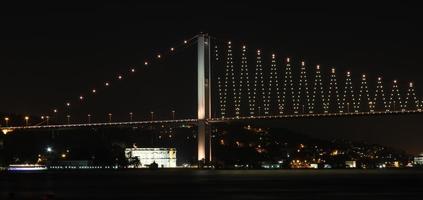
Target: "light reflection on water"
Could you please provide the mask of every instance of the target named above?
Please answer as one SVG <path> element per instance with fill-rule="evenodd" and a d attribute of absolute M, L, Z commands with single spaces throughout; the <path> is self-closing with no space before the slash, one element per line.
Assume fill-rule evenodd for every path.
<path fill-rule="evenodd" d="M 155 171 L 145 170 L 105 171 L 71 171 L 63 172 L 55 171 L 23 173 L 0 173 L 0 199 L 81 199 L 135 199 L 159 197 L 165 199 L 173 198 L 230 199 L 338 199 L 390 199 L 394 198 L 409 199 L 420 199 L 423 194 L 421 187 L 423 183 L 423 170 L 191 170 L 159 170 Z"/>

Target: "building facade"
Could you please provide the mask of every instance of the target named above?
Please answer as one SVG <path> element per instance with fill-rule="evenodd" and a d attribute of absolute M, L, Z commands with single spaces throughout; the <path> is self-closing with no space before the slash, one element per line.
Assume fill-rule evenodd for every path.
<path fill-rule="evenodd" d="M 139 162 L 135 167 L 147 167 L 151 165 L 152 163 L 156 163 L 157 164 L 159 168 L 172 168 L 176 167 L 176 149 L 174 148 L 126 148 L 125 151 L 126 158 L 129 160 L 134 160 L 134 158 L 137 158 Z"/>

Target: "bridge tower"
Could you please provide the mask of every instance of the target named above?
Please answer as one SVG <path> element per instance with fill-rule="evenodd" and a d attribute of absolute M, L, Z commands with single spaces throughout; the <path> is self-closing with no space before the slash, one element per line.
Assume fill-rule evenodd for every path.
<path fill-rule="evenodd" d="M 210 124 L 206 120 L 211 118 L 211 79 L 210 56 L 210 42 L 208 34 L 199 34 L 197 38 L 198 46 L 198 76 L 197 80 L 198 84 L 198 130 L 198 158 L 199 164 L 207 163 L 211 161 L 211 129 Z"/>

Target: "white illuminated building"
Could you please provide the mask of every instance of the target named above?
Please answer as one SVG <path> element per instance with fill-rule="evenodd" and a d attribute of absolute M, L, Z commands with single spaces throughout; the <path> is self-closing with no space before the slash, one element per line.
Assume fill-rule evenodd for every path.
<path fill-rule="evenodd" d="M 423 167 L 423 153 L 422 153 L 418 156 L 414 157 L 414 163 L 417 165 L 422 165 Z"/>
<path fill-rule="evenodd" d="M 125 151 L 126 158 L 132 158 L 136 157 L 139 159 L 140 163 L 139 167 L 147 167 L 154 162 L 157 163 L 158 167 L 161 168 L 172 168 L 176 167 L 176 149 L 174 148 L 126 148 Z"/>

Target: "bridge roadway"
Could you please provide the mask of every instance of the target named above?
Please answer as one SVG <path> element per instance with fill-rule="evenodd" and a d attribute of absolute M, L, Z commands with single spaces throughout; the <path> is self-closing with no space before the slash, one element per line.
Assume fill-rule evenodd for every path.
<path fill-rule="evenodd" d="M 166 124 L 189 124 L 196 125 L 199 120 L 197 119 L 179 119 L 177 120 L 157 120 L 141 121 L 123 122 L 89 123 L 60 124 L 44 125 L 17 126 L 5 127 L 1 127 L 1 129 L 5 134 L 14 130 L 25 130 L 48 129 L 66 129 L 73 128 L 96 127 L 125 127 L 141 125 Z M 213 118 L 205 120 L 209 123 L 215 123 L 236 122 L 243 121 L 276 119 L 297 118 L 322 117 L 333 117 L 348 116 L 385 115 L 406 114 L 423 113 L 423 110 L 419 109 L 417 110 L 388 111 L 359 112 L 339 113 L 318 113 L 300 114 L 278 115 L 255 116 L 241 117 L 235 117 Z"/>

